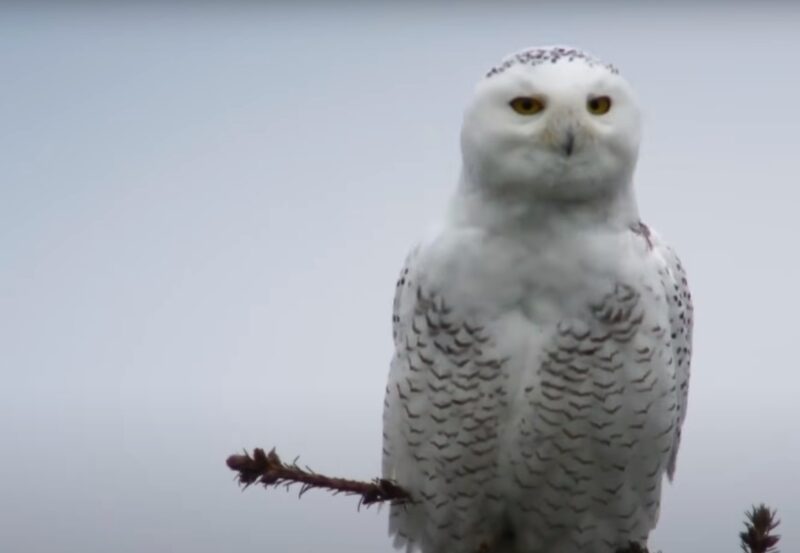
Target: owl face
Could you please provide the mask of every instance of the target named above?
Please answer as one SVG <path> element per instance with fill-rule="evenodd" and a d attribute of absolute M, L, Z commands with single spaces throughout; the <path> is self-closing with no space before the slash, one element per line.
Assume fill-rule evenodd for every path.
<path fill-rule="evenodd" d="M 491 71 L 477 86 L 473 99 L 466 111 L 462 131 L 462 150 L 466 176 L 479 186 L 501 193 L 513 193 L 569 201 L 589 200 L 629 185 L 637 158 L 640 132 L 640 115 L 633 92 L 628 84 L 613 68 L 574 50 L 578 56 L 558 55 L 529 63 L 518 54 Z M 526 52 L 553 52 L 546 48 Z"/>

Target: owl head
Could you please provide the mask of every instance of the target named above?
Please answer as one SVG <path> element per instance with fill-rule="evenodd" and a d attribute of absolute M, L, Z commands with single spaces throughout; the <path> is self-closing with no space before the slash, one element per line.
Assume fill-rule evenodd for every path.
<path fill-rule="evenodd" d="M 637 158 L 640 135 L 640 114 L 633 91 L 615 68 L 577 49 L 566 47 L 542 47 L 524 50 L 508 57 L 499 65 L 490 70 L 478 84 L 473 97 L 465 112 L 461 140 L 465 176 L 473 185 L 498 194 L 509 194 L 568 201 L 581 201 L 612 194 L 630 185 Z"/>

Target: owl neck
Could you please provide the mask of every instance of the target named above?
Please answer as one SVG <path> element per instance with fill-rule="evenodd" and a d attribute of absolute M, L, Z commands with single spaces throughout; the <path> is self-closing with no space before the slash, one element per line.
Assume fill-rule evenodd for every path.
<path fill-rule="evenodd" d="M 623 230 L 640 221 L 637 203 L 630 181 L 611 188 L 609 192 L 601 195 L 580 199 L 546 198 L 511 192 L 503 192 L 476 185 L 462 174 L 450 211 L 450 220 L 457 224 L 482 227 L 489 231 L 504 232 L 535 232 L 543 229 L 576 230 L 605 228 L 611 230 Z"/>

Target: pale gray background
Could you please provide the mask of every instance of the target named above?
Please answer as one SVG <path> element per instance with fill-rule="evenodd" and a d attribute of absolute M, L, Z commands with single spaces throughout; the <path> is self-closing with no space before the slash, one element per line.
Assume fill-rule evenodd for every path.
<path fill-rule="evenodd" d="M 798 129 L 800 125 L 800 11 L 786 4 L 716 5 L 695 2 L 670 6 L 481 4 L 448 5 L 324 4 L 295 8 L 234 3 L 223 6 L 92 5 L 0 7 L 0 548 L 3 552 L 320 551 L 389 553 L 384 512 L 356 512 L 354 500 L 311 492 L 301 502 L 292 494 L 255 489 L 240 493 L 222 461 L 239 447 L 271 446 L 327 472 L 369 478 L 378 474 L 382 396 L 391 348 L 389 321 L 393 283 L 406 250 L 443 208 L 457 173 L 459 117 L 473 84 L 501 56 L 520 47 L 557 42 L 580 45 L 617 64 L 638 90 L 646 115 L 645 138 L 637 181 L 643 214 L 678 247 L 690 272 L 697 308 L 695 370 L 686 432 L 675 485 L 668 488 L 654 546 L 670 553 L 735 550 L 742 510 L 761 499 L 782 510 L 786 551 L 800 548 L 798 355 Z"/>

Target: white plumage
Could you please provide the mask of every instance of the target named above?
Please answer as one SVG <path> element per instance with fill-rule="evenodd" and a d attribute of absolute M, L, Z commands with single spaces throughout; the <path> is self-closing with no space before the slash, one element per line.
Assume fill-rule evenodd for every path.
<path fill-rule="evenodd" d="M 631 185 L 639 144 L 639 112 L 631 88 L 613 67 L 572 48 L 551 47 L 526 50 L 507 58 L 480 82 L 466 111 L 462 131 L 463 168 L 453 203 L 438 230 L 409 254 L 397 285 L 393 318 L 395 350 L 385 397 L 383 473 L 413 493 L 414 504 L 391 507 L 390 526 L 396 545 L 432 553 L 611 553 L 632 541 L 644 543 L 657 521 L 663 474 L 672 475 L 686 407 L 691 341 L 691 300 L 681 265 L 673 251 L 640 220 Z"/>

